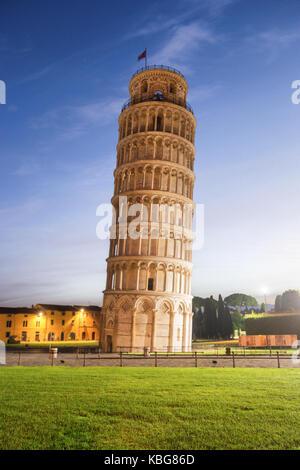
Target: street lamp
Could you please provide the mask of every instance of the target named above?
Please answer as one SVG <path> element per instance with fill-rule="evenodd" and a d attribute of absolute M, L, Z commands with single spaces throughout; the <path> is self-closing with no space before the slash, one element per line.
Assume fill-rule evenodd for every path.
<path fill-rule="evenodd" d="M 264 296 L 264 301 L 266 310 L 267 312 L 267 300 L 266 296 L 268 292 L 268 289 L 265 287 L 263 287 L 262 290 L 262 292 Z"/>

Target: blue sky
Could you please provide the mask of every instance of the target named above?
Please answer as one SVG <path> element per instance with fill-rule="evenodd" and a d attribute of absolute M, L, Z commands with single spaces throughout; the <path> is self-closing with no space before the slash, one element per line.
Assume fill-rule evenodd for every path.
<path fill-rule="evenodd" d="M 275 294 L 289 288 L 300 288 L 299 200 L 300 107 L 291 103 L 291 82 L 300 78 L 299 60 L 300 20 L 298 1 L 192 0 L 150 2 L 136 1 L 54 0 L 50 2 L 11 0 L 1 4 L 0 77 L 7 85 L 7 105 L 0 105 L 0 152 L 1 170 L 0 201 L 1 228 L 0 233 L 0 305 L 30 305 L 38 302 L 77 303 L 99 303 L 105 284 L 108 242 L 96 238 L 97 205 L 111 200 L 118 130 L 117 121 L 121 106 L 128 99 L 128 81 L 138 67 L 137 56 L 147 47 L 149 64 L 158 63 L 174 66 L 183 72 L 190 86 L 188 100 L 193 107 L 197 120 L 195 201 L 205 205 L 205 243 L 203 249 L 193 253 L 194 266 L 192 287 L 193 295 L 228 294 L 239 291 L 251 294 L 262 300 L 262 286 L 268 287 L 268 301 L 273 300 Z"/>

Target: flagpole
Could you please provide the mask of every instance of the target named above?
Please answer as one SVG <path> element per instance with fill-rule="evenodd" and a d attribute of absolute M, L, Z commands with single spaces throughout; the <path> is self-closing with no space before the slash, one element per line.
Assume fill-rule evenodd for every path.
<path fill-rule="evenodd" d="M 147 68 L 147 48 L 145 48 L 146 53 L 145 56 L 145 68 Z"/>

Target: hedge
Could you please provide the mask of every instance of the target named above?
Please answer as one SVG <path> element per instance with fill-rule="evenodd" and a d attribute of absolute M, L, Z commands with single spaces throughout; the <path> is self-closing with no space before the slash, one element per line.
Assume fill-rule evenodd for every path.
<path fill-rule="evenodd" d="M 265 315 L 261 317 L 249 316 L 245 318 L 245 327 L 247 335 L 256 335 L 263 334 L 272 335 L 295 334 L 300 338 L 300 313 L 280 314 L 271 315 Z"/>

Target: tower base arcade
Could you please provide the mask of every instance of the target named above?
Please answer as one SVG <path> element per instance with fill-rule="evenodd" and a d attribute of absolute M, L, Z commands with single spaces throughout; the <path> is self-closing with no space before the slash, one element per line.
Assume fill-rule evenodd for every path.
<path fill-rule="evenodd" d="M 100 345 L 103 352 L 144 352 L 145 347 L 152 352 L 191 352 L 192 334 L 192 297 L 188 295 L 173 296 L 164 294 L 160 295 L 156 293 L 143 295 L 135 293 L 110 293 L 105 291 L 104 302 L 101 314 L 101 330 Z"/>

